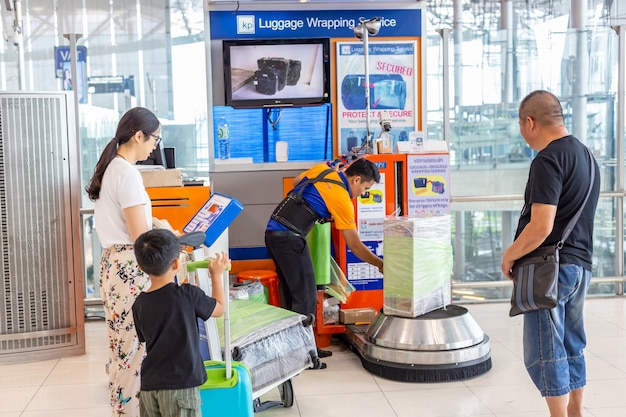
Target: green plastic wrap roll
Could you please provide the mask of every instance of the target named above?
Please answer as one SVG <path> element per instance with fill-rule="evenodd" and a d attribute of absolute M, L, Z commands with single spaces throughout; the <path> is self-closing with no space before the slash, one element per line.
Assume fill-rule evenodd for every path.
<path fill-rule="evenodd" d="M 330 282 L 330 273 L 331 263 L 330 265 L 331 230 L 330 223 L 324 223 L 322 224 L 316 223 L 307 236 L 307 240 L 312 259 L 317 285 L 328 285 Z"/>

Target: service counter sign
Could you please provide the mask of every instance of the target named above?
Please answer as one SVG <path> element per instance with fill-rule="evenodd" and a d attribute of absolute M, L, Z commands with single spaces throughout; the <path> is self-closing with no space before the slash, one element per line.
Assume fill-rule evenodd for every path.
<path fill-rule="evenodd" d="M 450 198 L 449 185 L 450 171 L 449 154 L 419 154 L 407 156 L 407 185 L 408 207 L 408 216 L 413 216 L 425 213 L 444 214 L 450 214 Z"/>
<path fill-rule="evenodd" d="M 416 76 L 417 72 L 416 41 L 374 41 L 370 39 L 368 51 L 369 75 L 369 114 L 371 140 L 375 140 L 381 132 L 381 112 L 386 112 L 385 119 L 391 121 L 392 128 L 389 134 L 395 153 L 395 144 L 399 141 L 408 141 L 410 132 L 416 131 L 417 121 L 416 97 L 417 85 Z M 364 43 L 360 42 L 337 42 L 336 60 L 337 76 L 336 83 L 337 95 L 338 153 L 344 154 L 363 144 L 366 138 L 366 112 Z"/>
<path fill-rule="evenodd" d="M 414 37 L 421 36 L 421 9 L 376 10 L 279 10 L 269 11 L 265 10 L 215 11 L 209 11 L 210 38 L 214 40 L 221 39 L 258 39 L 326 37 L 331 38 L 354 38 L 353 28 L 359 24 L 361 19 L 367 19 L 377 16 L 381 18 L 380 36 L 401 36 Z"/>

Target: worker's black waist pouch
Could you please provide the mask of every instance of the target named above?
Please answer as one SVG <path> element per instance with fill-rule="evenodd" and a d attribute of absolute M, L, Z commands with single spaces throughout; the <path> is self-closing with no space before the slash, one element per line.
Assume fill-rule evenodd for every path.
<path fill-rule="evenodd" d="M 297 195 L 292 192 L 290 192 L 280 204 L 276 208 L 270 217 L 284 226 L 291 231 L 304 236 L 308 234 L 320 217 L 305 200 L 301 199 L 298 201 Z"/>

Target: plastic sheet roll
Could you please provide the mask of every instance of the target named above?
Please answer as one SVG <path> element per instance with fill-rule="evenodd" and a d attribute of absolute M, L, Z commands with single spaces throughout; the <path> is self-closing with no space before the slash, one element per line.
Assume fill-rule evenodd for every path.
<path fill-rule="evenodd" d="M 331 277 L 330 282 L 326 288 L 325 292 L 329 295 L 336 298 L 342 303 L 346 303 L 349 296 L 355 289 L 353 285 L 348 281 L 345 275 L 338 265 L 335 260 L 331 256 Z"/>
<path fill-rule="evenodd" d="M 308 244 L 312 259 L 317 285 L 328 285 L 331 281 L 331 263 L 330 259 L 331 235 L 331 230 L 330 223 L 324 223 L 322 224 L 316 223 L 307 236 Z"/>

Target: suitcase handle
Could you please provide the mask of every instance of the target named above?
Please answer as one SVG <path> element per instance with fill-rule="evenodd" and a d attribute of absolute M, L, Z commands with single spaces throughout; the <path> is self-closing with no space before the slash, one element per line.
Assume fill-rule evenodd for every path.
<path fill-rule="evenodd" d="M 231 379 L 233 371 L 232 366 L 232 358 L 230 334 L 230 323 L 229 300 L 230 296 L 229 291 L 229 276 L 227 271 L 224 272 L 222 280 L 224 293 L 224 357 L 226 372 L 226 379 Z"/>
<path fill-rule="evenodd" d="M 224 305 L 225 309 L 224 316 L 224 331 L 225 339 L 224 337 L 225 344 L 224 355 L 226 371 L 226 379 L 230 379 L 232 376 L 232 354 L 230 350 L 230 330 L 229 307 L 229 279 L 228 272 L 230 269 L 230 265 L 224 272 L 222 279 L 222 281 L 224 292 Z M 209 261 L 214 258 L 186 263 L 187 272 L 194 272 L 198 269 L 207 269 Z"/>

